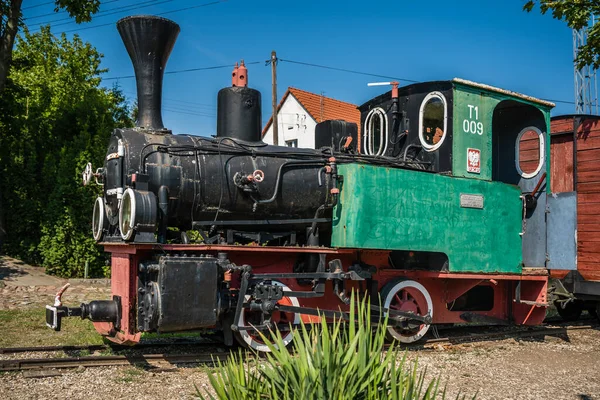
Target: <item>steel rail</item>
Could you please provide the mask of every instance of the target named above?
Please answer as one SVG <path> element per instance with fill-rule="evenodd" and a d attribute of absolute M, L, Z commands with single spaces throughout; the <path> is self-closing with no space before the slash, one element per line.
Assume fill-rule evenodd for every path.
<path fill-rule="evenodd" d="M 407 347 L 423 347 L 430 344 L 457 344 L 473 342 L 483 342 L 500 339 L 521 338 L 550 335 L 563 335 L 573 331 L 597 329 L 600 329 L 598 324 L 592 325 L 582 325 L 563 327 L 543 327 L 543 329 L 505 331 L 501 332 L 485 333 L 480 333 L 451 337 L 444 337 L 428 339 L 421 342 L 414 343 L 409 345 L 404 345 Z"/>
<path fill-rule="evenodd" d="M 209 354 L 205 353 L 195 354 L 156 354 L 134 355 L 94 356 L 65 358 L 25 359 L 0 360 L 0 371 L 11 371 L 56 368 L 99 367 L 113 366 L 132 365 L 164 366 L 164 364 L 188 364 L 192 363 L 213 364 L 218 360 L 225 361 L 229 356 L 230 352 L 222 352 Z"/>
<path fill-rule="evenodd" d="M 74 351 L 87 351 L 114 350 L 118 351 L 125 350 L 133 350 L 145 348 L 158 348 L 178 346 L 211 347 L 224 346 L 223 342 L 208 342 L 184 341 L 150 343 L 142 343 L 132 346 L 113 344 L 85 345 L 69 345 L 47 346 L 23 347 L 16 347 L 0 348 L 0 354 L 10 354 L 32 352 L 52 352 L 61 351 L 65 352 Z"/>
<path fill-rule="evenodd" d="M 165 363 L 170 364 L 201 363 L 212 364 L 217 360 L 224 361 L 232 353 L 227 352 L 184 354 L 136 354 L 101 356 L 93 356 L 61 358 L 23 359 L 0 360 L 0 371 L 10 371 L 59 368 L 94 367 L 132 365 L 164 366 Z M 600 324 L 570 325 L 564 323 L 557 326 L 532 327 L 528 330 L 516 329 L 487 333 L 472 333 L 465 335 L 433 338 L 409 345 L 401 344 L 397 347 L 406 349 L 426 348 L 432 345 L 454 345 L 468 343 L 477 343 L 514 338 L 522 338 L 542 336 L 556 336 L 568 334 L 571 332 L 595 329 L 600 329 Z M 57 346 L 6 348 L 0 349 L 1 354 L 28 352 L 62 351 L 99 350 L 116 347 L 107 345 L 91 345 L 87 346 Z M 183 346 L 224 346 L 220 343 L 176 342 L 172 343 L 142 344 L 143 347 Z M 121 346 L 120 348 L 136 350 L 141 346 L 131 347 Z M 485 329 L 490 327 L 481 326 Z M 452 330 L 457 328 L 448 328 Z"/>

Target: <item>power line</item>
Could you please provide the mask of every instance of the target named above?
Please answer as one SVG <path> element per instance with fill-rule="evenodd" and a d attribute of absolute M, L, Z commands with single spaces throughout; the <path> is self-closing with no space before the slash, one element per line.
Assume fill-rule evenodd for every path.
<path fill-rule="evenodd" d="M 423 81 L 419 81 L 407 79 L 383 75 L 364 72 L 351 70 L 335 67 L 316 64 L 304 62 L 299 61 L 289 60 L 278 58 L 279 61 L 295 64 L 326 69 L 330 70 L 334 70 L 344 72 L 361 75 L 376 77 L 395 80 L 400 81 L 404 81 L 412 83 L 419 83 Z M 549 101 L 554 103 L 575 104 L 575 102 L 562 100 L 543 99 L 541 100 Z"/>
<path fill-rule="evenodd" d="M 160 108 L 164 111 L 182 114 L 192 115 L 197 116 L 214 118 L 216 115 L 215 110 L 207 111 L 209 110 L 195 110 L 166 105 L 165 105 Z M 126 101 L 131 104 L 133 103 L 130 98 Z"/>
<path fill-rule="evenodd" d="M 231 68 L 233 67 L 232 63 L 227 65 L 216 66 L 208 67 L 194 68 L 181 70 L 171 71 L 165 71 L 165 75 L 169 74 L 173 74 L 191 72 L 207 70 L 221 69 L 224 68 Z M 259 64 L 263 62 L 247 62 L 249 63 L 245 63 L 245 65 L 250 65 Z"/>
<path fill-rule="evenodd" d="M 546 99 L 542 99 L 544 100 L 555 103 L 573 104 L 577 104 L 575 102 L 569 101 L 560 100 Z"/>
<path fill-rule="evenodd" d="M 207 6 L 214 5 L 228 1 L 229 0 L 220 0 L 200 5 L 196 6 L 192 6 L 176 10 L 166 11 L 166 12 L 155 14 L 158 15 L 164 15 L 177 12 L 184 11 L 192 9 L 199 8 Z"/>
<path fill-rule="evenodd" d="M 42 3 L 35 5 L 22 8 L 22 10 L 26 10 L 30 9 L 35 8 L 46 5 L 52 4 L 56 3 L 53 1 L 48 2 Z"/>
<path fill-rule="evenodd" d="M 216 107 L 214 104 L 198 103 L 180 100 L 165 98 L 163 99 L 168 102 L 179 103 L 178 105 L 185 106 L 193 106 L 206 108 L 211 109 L 216 109 Z"/>
<path fill-rule="evenodd" d="M 218 0 L 211 2 L 202 4 L 174 10 L 153 14 L 157 16 L 164 15 L 177 12 L 186 11 L 192 9 L 200 8 L 219 4 L 224 2 L 228 0 Z M 109 23 L 79 28 L 67 30 L 60 33 L 68 33 L 97 28 L 107 26 L 112 26 L 116 22 L 111 22 L 113 23 Z"/>
<path fill-rule="evenodd" d="M 202 117 L 213 118 L 217 116 L 213 114 L 205 114 L 190 112 L 184 111 L 180 111 L 175 109 L 171 109 L 166 107 L 162 107 L 163 111 L 181 114 L 197 116 Z"/>
<path fill-rule="evenodd" d="M 230 64 L 226 65 L 215 66 L 195 68 L 171 71 L 167 71 L 164 73 L 165 75 L 170 74 L 175 74 L 191 72 L 220 69 L 225 68 L 232 68 L 234 64 Z M 126 79 L 135 78 L 135 75 L 129 75 L 127 76 L 113 77 L 105 78 L 101 78 L 106 81 L 111 80 Z M 244 64 L 246 65 L 262 64 L 261 60 L 256 62 L 248 62 Z"/>
<path fill-rule="evenodd" d="M 167 3 L 175 0 L 167 0 L 161 1 L 153 0 L 149 0 L 144 2 L 135 4 L 131 4 L 124 6 L 106 10 L 103 14 L 99 13 L 93 17 L 95 21 L 96 19 L 120 13 L 122 12 L 135 10 L 152 6 Z M 36 30 L 40 26 L 53 23 L 53 22 L 68 21 L 57 24 L 51 25 L 54 27 L 66 25 L 71 24 L 76 22 L 70 17 L 56 20 L 33 24 L 33 25 L 37 25 Z"/>
<path fill-rule="evenodd" d="M 334 67 L 315 64 L 304 62 L 289 60 L 278 58 L 279 61 L 302 65 L 307 66 L 320 68 L 324 69 L 333 70 L 350 73 L 381 78 L 414 83 L 418 83 L 419 81 L 401 78 L 383 75 L 364 72 L 351 70 L 347 69 Z"/>
<path fill-rule="evenodd" d="M 378 74 L 364 72 L 351 70 L 330 66 L 321 65 L 298 61 L 288 60 L 277 58 L 281 61 L 295 64 L 332 70 L 362 75 L 409 82 L 414 83 L 420 83 L 421 81 L 406 79 Z M 227 68 L 231 68 L 231 65 L 222 65 L 218 66 L 204 67 L 170 71 L 166 71 L 165 74 L 176 74 L 189 72 Z M 126 76 L 103 78 L 103 80 L 114 80 L 135 78 L 135 74 Z M 556 103 L 575 104 L 575 103 L 571 101 L 547 99 L 542 99 L 544 100 Z M 250 62 L 244 64 L 248 65 L 262 64 L 262 62 Z M 187 103 L 181 100 L 175 100 L 171 99 L 170 101 L 178 101 L 183 103 Z M 186 102 L 194 105 L 200 105 L 199 103 Z"/>
<path fill-rule="evenodd" d="M 167 102 L 182 103 L 184 107 L 185 106 L 194 106 L 208 108 L 212 109 L 216 109 L 216 106 L 213 104 L 200 103 L 181 100 L 164 97 L 162 97 L 163 100 Z M 132 91 L 119 89 L 124 93 L 126 93 L 130 95 L 137 96 L 137 93 Z"/>
<path fill-rule="evenodd" d="M 23 18 L 24 21 L 35 19 L 48 16 L 53 16 L 66 13 L 68 12 L 65 10 L 63 11 L 55 12 L 44 14 Z M 112 3 L 121 0 L 112 0 L 101 3 L 101 5 L 106 4 Z M 41 23 L 39 24 L 44 24 L 52 22 L 56 22 L 54 21 L 49 21 L 47 22 Z M 102 13 L 102 11 L 100 11 L 96 14 L 98 14 Z M 62 20 L 58 20 L 58 21 L 62 21 L 66 19 L 60 19 Z"/>
<path fill-rule="evenodd" d="M 165 105 L 163 106 L 173 109 L 181 111 L 191 112 L 196 113 L 200 113 L 209 115 L 213 115 L 214 114 L 216 110 L 215 108 L 209 109 L 197 107 L 189 106 L 183 106 L 179 104 L 175 104 L 167 100 L 164 101 Z"/>
<path fill-rule="evenodd" d="M 197 109 L 183 108 L 178 105 L 166 104 L 161 107 L 162 110 L 179 113 L 186 113 L 192 115 L 204 116 L 209 117 L 216 117 L 216 109 L 208 110 L 201 109 Z M 135 100 L 130 98 L 126 96 L 126 102 L 130 104 L 135 104 Z"/>
<path fill-rule="evenodd" d="M 200 103 L 188 102 L 180 101 L 189 104 L 199 107 L 210 108 L 208 109 L 195 108 L 189 105 L 169 104 L 164 105 L 163 109 L 173 112 L 187 113 L 191 113 L 195 115 L 215 117 L 216 106 L 212 105 L 204 104 Z M 163 101 L 167 103 L 175 102 L 181 100 L 176 100 L 164 97 L 163 96 Z M 137 94 L 133 92 L 129 91 L 123 91 L 121 92 L 131 94 L 137 97 Z M 126 96 L 127 101 L 130 102 L 133 100 Z"/>

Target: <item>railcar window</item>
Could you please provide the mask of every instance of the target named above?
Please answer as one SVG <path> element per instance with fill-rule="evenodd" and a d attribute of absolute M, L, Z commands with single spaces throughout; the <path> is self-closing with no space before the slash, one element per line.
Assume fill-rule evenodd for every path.
<path fill-rule="evenodd" d="M 388 144 L 388 137 L 387 133 L 388 127 L 388 122 L 386 113 L 382 108 L 378 107 L 373 109 L 368 113 L 364 123 L 364 144 L 363 142 L 364 153 L 368 155 L 385 155 Z"/>
<path fill-rule="evenodd" d="M 426 96 L 421 105 L 419 117 L 419 136 L 422 146 L 428 151 L 433 151 L 440 147 L 445 139 L 447 127 L 447 107 L 445 98 L 441 92 L 432 92 Z"/>
<path fill-rule="evenodd" d="M 534 127 L 529 127 L 522 130 L 517 137 L 516 144 L 516 150 L 515 159 L 516 167 L 520 175 L 524 178 L 531 178 L 538 174 L 544 162 L 544 136 L 540 130 Z"/>

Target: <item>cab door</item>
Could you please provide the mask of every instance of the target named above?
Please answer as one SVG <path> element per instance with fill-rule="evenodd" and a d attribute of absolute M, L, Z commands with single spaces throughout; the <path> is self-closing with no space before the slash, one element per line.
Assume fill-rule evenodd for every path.
<path fill-rule="evenodd" d="M 515 165 L 519 176 L 518 185 L 522 190 L 523 214 L 522 230 L 523 264 L 525 268 L 546 268 L 547 254 L 547 224 L 546 217 L 547 197 L 546 192 L 547 180 L 546 167 L 548 158 L 546 154 L 546 133 L 538 126 L 531 125 L 524 128 L 517 135 L 515 146 Z"/>
<path fill-rule="evenodd" d="M 548 196 L 547 213 L 547 268 L 559 270 L 577 270 L 577 192 L 574 191 L 575 152 L 573 129 L 565 131 L 559 119 L 556 123 L 552 121 L 551 150 L 551 178 L 550 176 L 552 194 Z M 573 126 L 571 120 L 569 126 Z"/>

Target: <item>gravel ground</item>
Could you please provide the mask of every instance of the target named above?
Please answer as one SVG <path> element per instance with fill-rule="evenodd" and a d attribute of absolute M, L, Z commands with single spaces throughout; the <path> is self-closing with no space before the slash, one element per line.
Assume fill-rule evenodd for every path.
<path fill-rule="evenodd" d="M 109 367 L 107 368 L 93 368 L 69 371 L 60 376 L 36 379 L 24 378 L 22 373 L 11 373 L 0 376 L 0 398 L 7 399 L 119 399 L 123 398 L 138 399 L 190 399 L 195 390 L 194 383 L 199 387 L 208 383 L 207 375 L 201 368 L 179 368 L 169 372 L 149 372 L 133 367 Z"/>
<path fill-rule="evenodd" d="M 418 359 L 420 369 L 426 368 L 430 377 L 441 375 L 443 384 L 447 384 L 450 399 L 460 390 L 469 397 L 477 393 L 479 399 L 600 399 L 600 330 L 579 330 L 571 332 L 568 337 L 548 337 L 541 339 L 518 340 L 512 339 L 451 346 L 437 345 L 430 349 L 408 350 L 408 358 L 412 361 Z M 27 378 L 23 372 L 0 373 L 0 399 L 117 399 L 124 398 L 147 399 L 190 399 L 195 391 L 194 386 L 208 387 L 207 366 L 167 366 L 168 372 L 130 367 L 86 368 L 56 371 L 60 376 L 40 378 Z M 29 308 L 45 304 L 55 291 L 56 286 L 21 286 L 19 290 L 7 285 L 0 292 L 0 309 Z M 110 288 L 104 281 L 92 284 L 76 284 L 69 296 L 72 301 L 86 300 L 109 294 Z M 2 355 L 0 359 L 24 357 L 56 357 L 56 352 L 18 355 Z"/>
<path fill-rule="evenodd" d="M 439 373 L 447 383 L 450 394 L 455 394 L 459 390 L 466 394 L 471 395 L 477 392 L 480 399 L 600 399 L 600 330 L 581 330 L 569 333 L 568 337 L 547 337 L 543 339 L 513 339 L 465 345 L 454 346 L 426 351 L 410 352 L 410 358 L 417 358 L 420 368 L 426 367 L 431 377 Z"/>
<path fill-rule="evenodd" d="M 437 346 L 431 349 L 409 350 L 408 357 L 411 361 L 418 359 L 419 369 L 427 368 L 427 373 L 431 377 L 441 374 L 443 384 L 447 384 L 449 398 L 454 398 L 458 391 L 470 396 L 477 394 L 480 399 L 600 399 L 600 330 L 582 330 L 570 333 L 568 338 L 548 337 L 543 340 L 506 340 L 451 346 Z M 153 399 L 191 399 L 195 389 L 193 385 L 208 387 L 207 367 L 179 367 L 169 366 L 169 372 L 155 372 L 132 367 L 91 368 L 76 370 L 62 370 L 60 376 L 33 379 L 25 377 L 23 372 L 0 374 L 0 398 L 5 399 L 111 399 L 120 398 Z"/>

